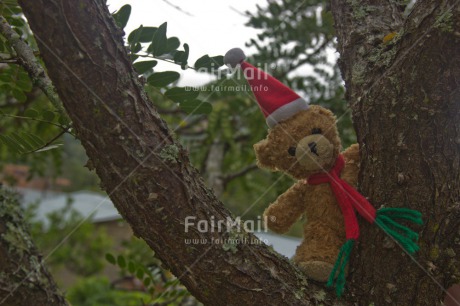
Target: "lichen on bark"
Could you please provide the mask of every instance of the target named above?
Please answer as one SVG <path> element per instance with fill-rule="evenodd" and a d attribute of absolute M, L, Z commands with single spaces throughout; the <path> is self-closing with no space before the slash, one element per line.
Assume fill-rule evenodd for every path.
<path fill-rule="evenodd" d="M 0 186 L 0 299 L 0 304 L 11 305 L 67 305 L 65 300 L 58 290 L 54 281 L 44 265 L 42 258 L 38 252 L 31 238 L 27 227 L 23 218 L 23 212 L 17 199 L 17 195 L 10 191 Z"/>

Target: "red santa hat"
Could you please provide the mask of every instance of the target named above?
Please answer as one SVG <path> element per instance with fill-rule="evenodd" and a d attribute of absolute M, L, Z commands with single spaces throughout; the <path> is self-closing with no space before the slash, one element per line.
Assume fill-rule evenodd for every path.
<path fill-rule="evenodd" d="M 270 75 L 259 69 L 244 61 L 246 57 L 243 51 L 239 48 L 233 48 L 226 53 L 224 59 L 225 64 L 233 68 L 240 66 L 256 98 L 260 108 L 265 116 L 267 125 L 271 128 L 280 122 L 286 120 L 296 114 L 296 113 L 309 107 L 308 103 L 291 89 Z"/>

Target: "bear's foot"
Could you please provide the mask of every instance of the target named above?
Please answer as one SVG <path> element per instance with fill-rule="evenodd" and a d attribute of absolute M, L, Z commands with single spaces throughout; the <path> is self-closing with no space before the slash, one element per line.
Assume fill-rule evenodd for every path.
<path fill-rule="evenodd" d="M 334 265 L 328 262 L 321 261 L 315 260 L 311 260 L 313 261 L 299 262 L 297 264 L 299 267 L 308 277 L 309 278 L 316 281 L 325 282 L 328 280 L 329 276 L 333 269 Z"/>

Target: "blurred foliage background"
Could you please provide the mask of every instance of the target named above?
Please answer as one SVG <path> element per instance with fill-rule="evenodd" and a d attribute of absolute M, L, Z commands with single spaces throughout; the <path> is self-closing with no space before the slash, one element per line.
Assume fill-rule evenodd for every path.
<path fill-rule="evenodd" d="M 146 91 L 162 117 L 174 132 L 176 138 L 189 150 L 191 161 L 229 210 L 243 219 L 255 219 L 262 214 L 264 209 L 294 182 L 282 173 L 272 173 L 256 168 L 252 145 L 266 137 L 267 131 L 263 116 L 245 82 L 223 66 L 223 57 L 204 55 L 192 63 L 189 58 L 190 46 L 176 37 L 167 37 L 167 23 L 153 26 L 141 26 L 125 36 L 127 49 Z M 344 147 L 354 142 L 355 138 L 351 120 L 344 97 L 344 88 L 336 60 L 333 20 L 325 0 L 271 0 L 246 13 L 248 26 L 259 30 L 259 34 L 248 41 L 246 47 L 256 51 L 249 56 L 248 62 L 261 65 L 271 74 L 291 87 L 312 104 L 319 104 L 332 110 L 339 119 L 338 123 Z M 67 116 L 56 109 L 24 69 L 15 51 L 5 37 L 0 34 L 0 170 L 9 164 L 28 165 L 28 178 L 45 178 L 52 182 L 58 178 L 65 178 L 71 183 L 60 187 L 61 191 L 91 190 L 102 193 L 97 176 L 86 168 L 87 159 L 84 150 L 72 131 L 72 126 Z M 135 239 L 125 243 L 122 249 L 112 250 L 113 239 L 89 222 L 84 222 L 68 241 L 50 254 L 47 263 L 53 267 L 66 266 L 81 278 L 68 292 L 67 296 L 73 305 L 131 305 L 126 301 L 141 300 L 145 303 L 192 305 L 196 303 L 174 277 L 165 270 L 144 243 Z M 37 244 L 44 253 L 52 251 L 56 243 L 86 217 L 75 212 L 70 203 L 67 208 L 47 217 L 50 225 L 46 227 L 39 222 L 32 222 L 31 229 Z M 35 52 L 37 58 L 42 64 L 36 44 L 15 0 L 0 1 L 0 14 Z M 215 80 L 199 88 L 176 87 L 180 74 L 174 71 L 156 71 L 157 61 L 166 61 L 185 69 L 194 69 L 214 76 Z M 100 275 L 105 265 L 113 265 L 119 269 L 120 277 L 136 278 L 144 286 L 142 291 L 121 291 Z M 114 18 L 122 29 L 129 19 L 131 8 L 127 5 L 114 12 Z M 301 236 L 300 222 L 288 234 Z M 14 186 L 14 182 L 3 175 L 2 181 Z M 31 217 L 34 213 L 33 209 L 27 212 Z"/>

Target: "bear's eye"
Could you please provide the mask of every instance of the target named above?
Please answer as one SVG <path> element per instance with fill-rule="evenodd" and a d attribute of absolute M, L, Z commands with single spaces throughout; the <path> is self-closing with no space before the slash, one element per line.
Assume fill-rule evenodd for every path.
<path fill-rule="evenodd" d="M 295 156 L 296 151 L 296 147 L 292 147 L 294 146 L 290 147 L 289 147 L 287 151 L 288 151 L 288 154 L 292 156 Z"/>
<path fill-rule="evenodd" d="M 321 134 L 322 132 L 323 131 L 319 128 L 313 128 L 311 132 L 313 134 Z"/>

